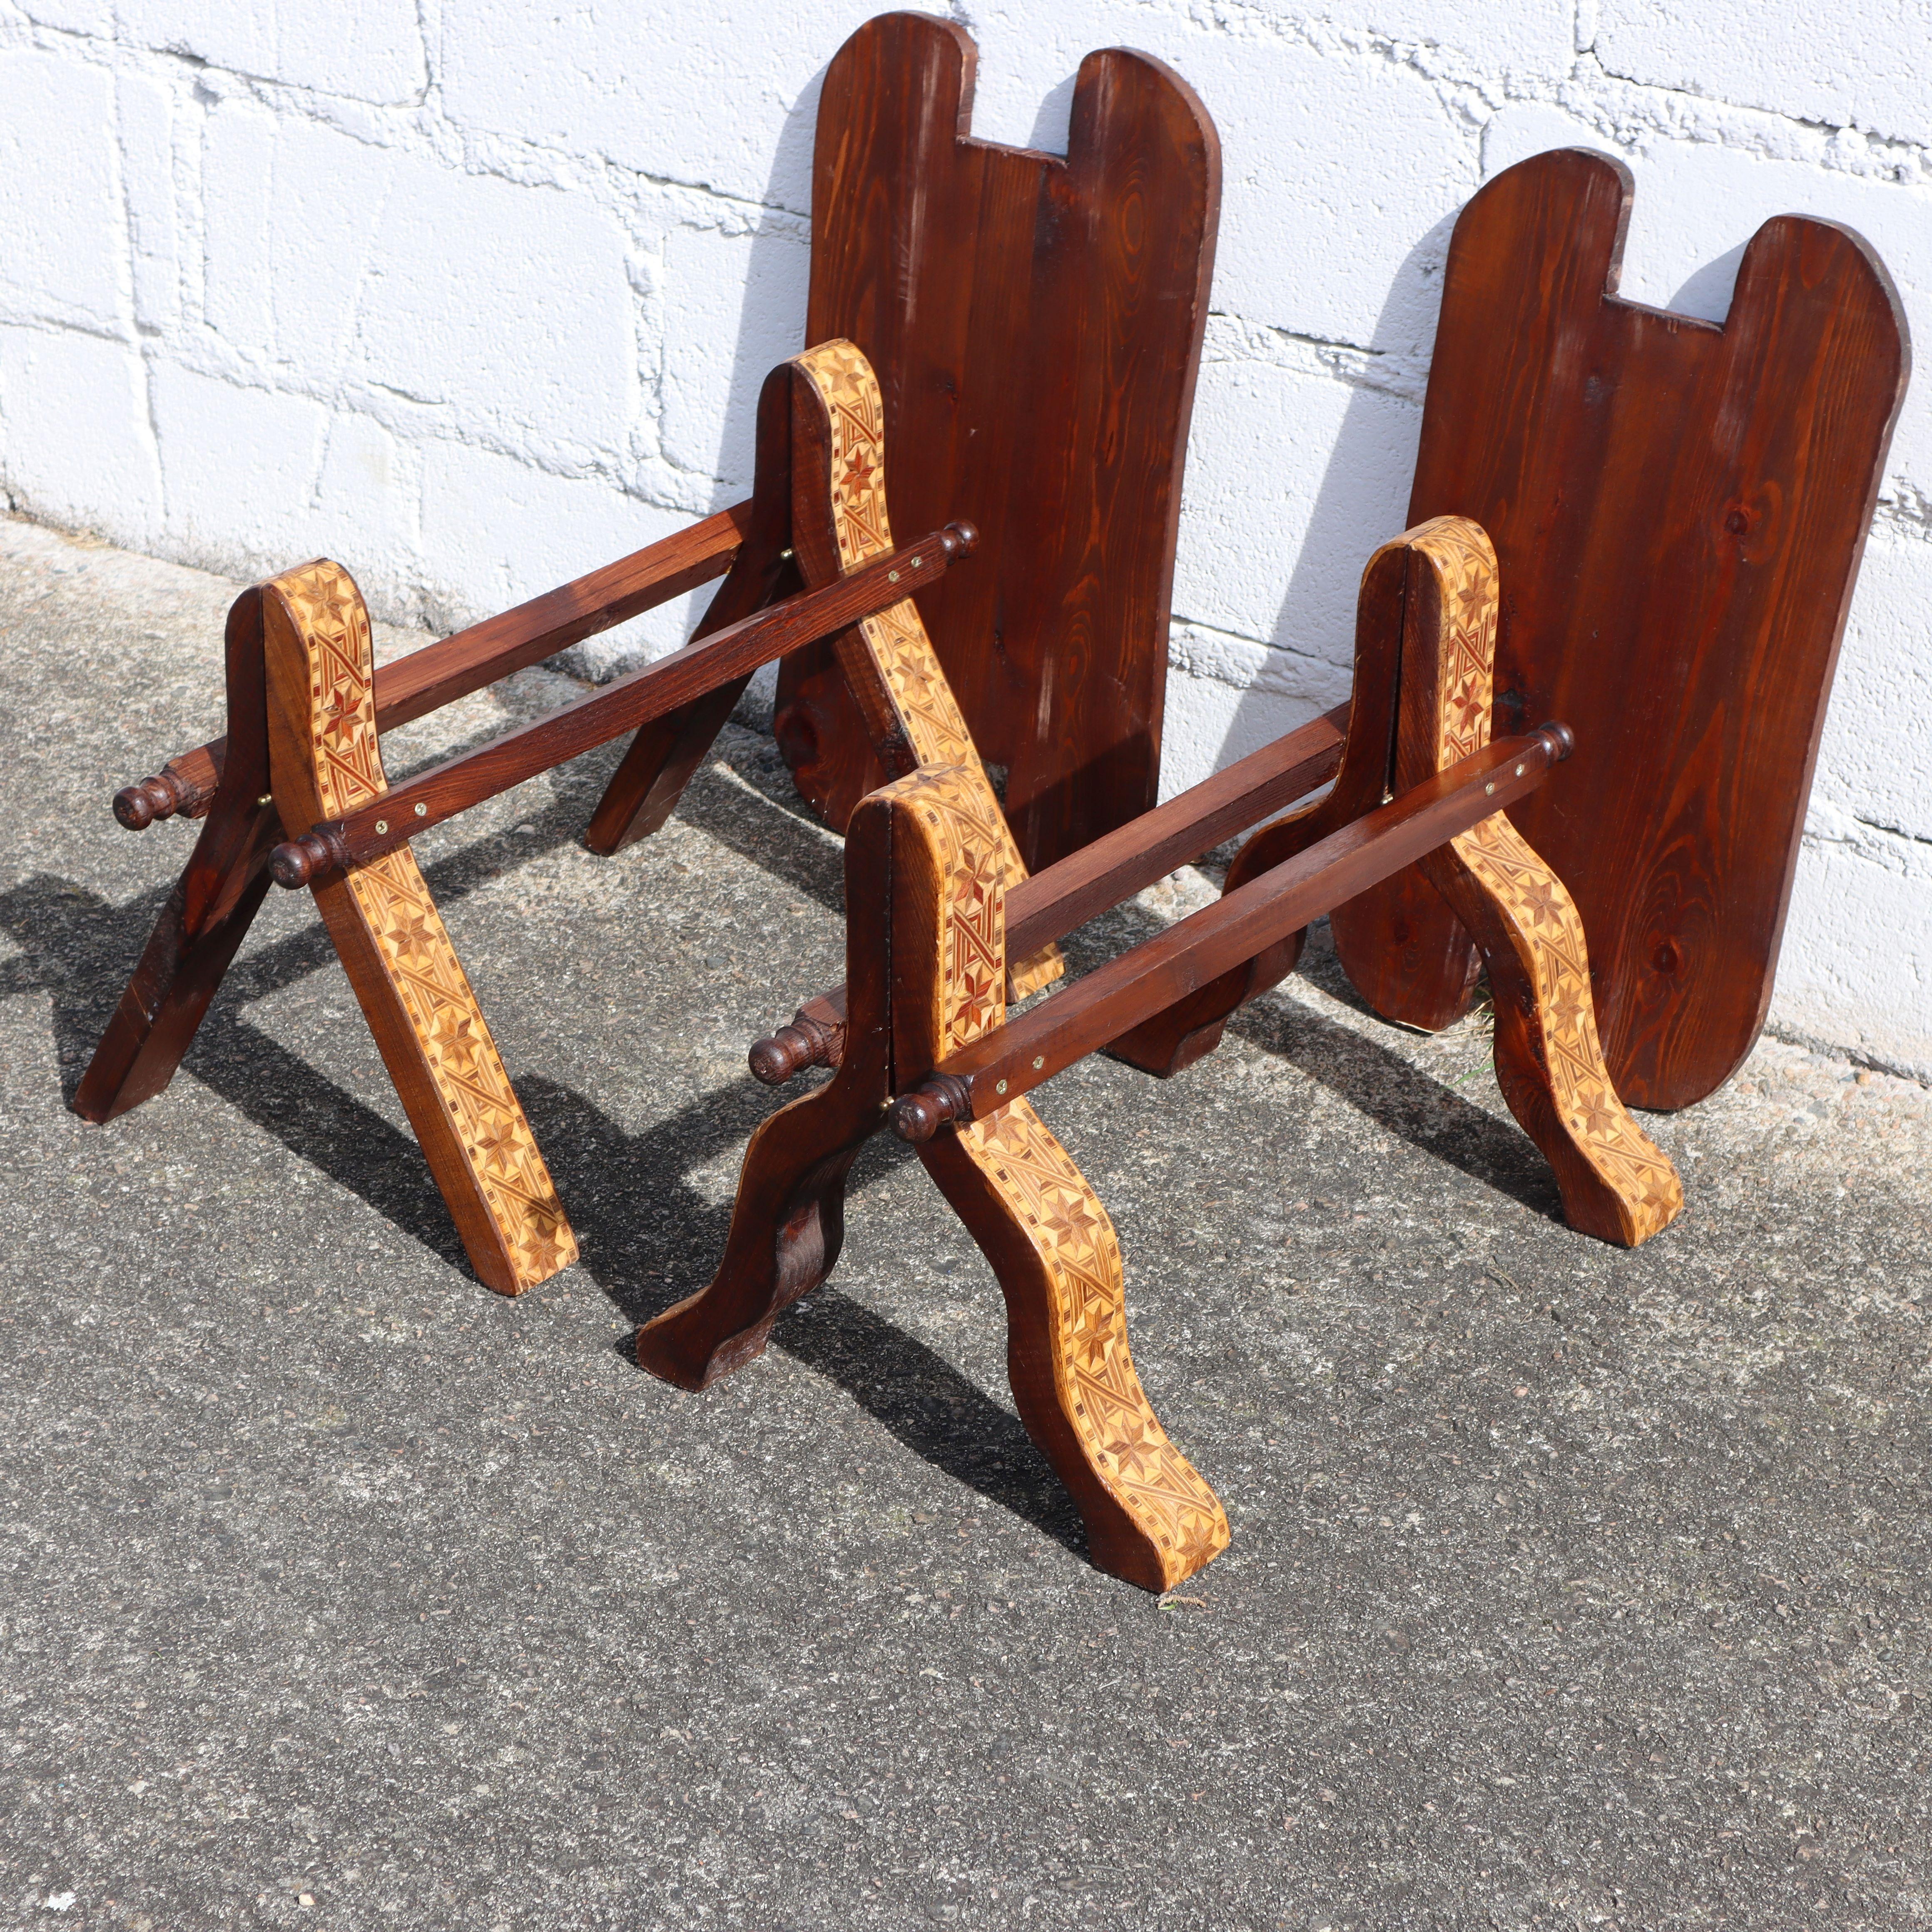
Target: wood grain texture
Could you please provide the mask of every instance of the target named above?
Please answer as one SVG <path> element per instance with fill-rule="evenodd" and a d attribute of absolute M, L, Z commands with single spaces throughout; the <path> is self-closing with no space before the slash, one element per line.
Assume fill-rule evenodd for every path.
<path fill-rule="evenodd" d="M 1212 1491 L 1166 1435 L 1139 1383 L 1127 1342 L 1120 1250 L 1105 1205 L 1027 1100 L 1018 1098 L 956 1134 L 944 1134 L 919 1148 L 922 1161 L 994 1268 L 1008 1306 L 1010 1375 L 1021 1418 L 1082 1509 L 1095 1564 L 1152 1591 L 1168 1589 L 1210 1561 L 1228 1542 L 1227 1519 Z M 1004 822 L 970 771 L 929 766 L 879 794 L 894 809 L 892 927 L 893 1054 L 897 1066 L 929 1066 L 1000 1025 L 1005 1016 Z"/>
<path fill-rule="evenodd" d="M 892 550 L 886 493 L 884 401 L 873 369 L 851 342 L 837 339 L 817 346 L 793 361 L 793 536 L 802 575 L 812 585 L 848 576 Z M 1028 873 L 916 603 L 909 597 L 860 621 L 834 642 L 838 660 L 875 748 L 902 746 L 916 766 L 958 770 L 982 794 L 1004 890 L 1016 886 Z M 1020 999 L 1061 977 L 1065 966 L 1052 943 L 1009 963 L 1012 998 Z"/>
<path fill-rule="evenodd" d="M 1682 1210 L 1683 1190 L 1670 1161 L 1640 1129 L 1618 1097 L 1604 1060 L 1591 994 L 1590 957 L 1582 921 L 1565 885 L 1500 812 L 1418 862 L 1425 875 L 1475 938 L 1491 986 L 1496 1016 L 1493 1049 L 1499 1084 L 1514 1114 L 1554 1167 L 1570 1224 L 1616 1244 L 1634 1247 L 1660 1231 Z M 1402 675 L 1394 776 L 1399 788 L 1413 787 L 1482 752 L 1490 742 L 1499 590 L 1496 556 L 1481 528 L 1465 519 L 1444 517 L 1416 528 L 1376 554 L 1368 574 L 1403 580 Z"/>
<path fill-rule="evenodd" d="M 212 803 L 187 866 L 164 904 L 146 949 L 78 1086 L 73 1105 L 82 1118 L 100 1123 L 112 1118 L 164 1090 L 178 1068 L 268 889 L 268 854 L 284 832 L 280 818 L 270 800 L 260 590 L 253 586 L 236 600 L 226 620 L 225 654 L 228 724 L 226 764 L 212 783 Z"/>
<path fill-rule="evenodd" d="M 1496 544 L 1504 592 L 1496 665 L 1498 729 L 1556 716 L 1575 728 L 1579 752 L 1559 779 L 1516 814 L 1521 832 L 1569 886 L 1590 935 L 1595 1006 L 1611 1076 L 1634 1105 L 1676 1108 L 1713 1091 L 1751 1048 L 1768 1006 L 1811 775 L 1843 626 L 1909 363 L 1904 321 L 1888 278 L 1866 243 L 1835 224 L 1787 215 L 1765 224 L 1745 249 L 1723 326 L 1623 302 L 1615 292 L 1632 189 L 1628 171 L 1606 155 L 1565 149 L 1534 158 L 1498 176 L 1462 211 L 1450 247 L 1410 512 L 1411 524 L 1454 514 L 1482 524 Z M 1386 1016 L 1432 1028 L 1465 1010 L 1473 985 L 1473 951 L 1438 896 L 1414 873 L 1336 915 L 1337 949 L 1357 986 Z"/>
<path fill-rule="evenodd" d="M 1219 144 L 1209 117 L 1187 86 L 1157 60 L 1118 49 L 1088 55 L 1078 70 L 1066 159 L 974 140 L 968 132 L 976 50 L 962 28 L 919 14 L 893 14 L 866 23 L 834 57 L 820 95 L 814 152 L 808 342 L 850 338 L 878 370 L 896 448 L 893 511 L 903 528 L 964 517 L 982 532 L 975 572 L 924 602 L 925 622 L 980 754 L 1006 769 L 1006 812 L 1028 866 L 1040 869 L 1153 806 L 1157 784 L 1174 539 L 1187 430 L 1205 316 L 1220 194 Z M 804 794 L 835 826 L 886 776 L 827 650 L 799 653 L 781 672 L 778 733 Z"/>
<path fill-rule="evenodd" d="M 754 507 L 749 500 L 715 514 L 659 542 L 377 668 L 374 700 L 378 730 L 386 731 L 423 716 L 680 595 L 725 572 L 739 551 Z M 165 802 L 157 796 L 146 812 L 124 812 L 117 796 L 116 817 L 133 830 L 176 814 L 195 818 L 209 810 L 228 753 L 224 738 L 177 755 L 163 767 Z M 156 784 L 150 778 L 128 791 Z"/>
<path fill-rule="evenodd" d="M 405 846 L 315 888 L 320 912 L 479 1278 L 500 1292 L 514 1294 L 544 1280 L 576 1258 L 576 1241 L 476 1000 L 411 851 Z M 263 588 L 270 764 L 274 792 L 284 809 L 332 820 L 386 791 L 373 692 L 373 665 L 367 609 L 348 573 L 324 559 L 282 574 Z"/>

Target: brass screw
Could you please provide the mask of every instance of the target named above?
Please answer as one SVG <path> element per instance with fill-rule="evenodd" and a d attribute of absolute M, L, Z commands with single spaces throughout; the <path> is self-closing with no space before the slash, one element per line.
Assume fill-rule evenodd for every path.
<path fill-rule="evenodd" d="M 1496 788 L 1493 782 L 1486 784 L 1485 789 L 1486 796 L 1492 795 Z"/>
<path fill-rule="evenodd" d="M 896 584 L 899 580 L 900 574 L 896 569 L 889 572 L 889 581 Z"/>
<path fill-rule="evenodd" d="M 1515 768 L 1515 776 L 1524 776 L 1526 767 L 1525 764 L 1519 763 Z"/>
<path fill-rule="evenodd" d="M 1007 1081 L 1003 1078 L 996 1082 L 996 1092 L 1003 1094 L 1007 1091 L 1008 1085 Z"/>
<path fill-rule="evenodd" d="M 911 568 L 916 568 L 922 567 L 922 560 L 919 555 L 914 555 L 910 560 Z"/>
<path fill-rule="evenodd" d="M 418 802 L 414 807 L 415 814 L 419 818 L 426 816 L 427 806 L 425 802 Z"/>
<path fill-rule="evenodd" d="M 266 807 L 272 802 L 272 793 L 264 793 L 255 801 L 258 808 Z"/>
<path fill-rule="evenodd" d="M 1044 1066 L 1044 1056 L 1035 1056 L 1032 1064 L 1034 1070 L 1038 1070 Z"/>
<path fill-rule="evenodd" d="M 378 836 L 386 835 L 389 829 L 386 820 L 380 820 L 376 822 L 375 830 Z"/>

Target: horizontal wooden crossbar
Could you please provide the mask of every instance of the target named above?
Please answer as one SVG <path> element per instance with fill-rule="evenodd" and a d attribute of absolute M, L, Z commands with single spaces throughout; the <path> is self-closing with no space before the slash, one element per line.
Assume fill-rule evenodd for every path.
<path fill-rule="evenodd" d="M 903 1138 L 924 1140 L 944 1121 L 976 1120 L 1024 1094 L 1292 933 L 1532 791 L 1571 748 L 1568 728 L 1556 725 L 1492 744 L 1328 836 L 962 1048 L 895 1103 L 894 1126 Z"/>
<path fill-rule="evenodd" d="M 324 823 L 274 848 L 270 866 L 278 883 L 292 889 L 310 884 L 334 868 L 362 866 L 484 800 L 680 707 L 806 644 L 832 634 L 937 581 L 977 540 L 970 526 L 955 524 L 892 550 L 824 588 L 788 598 L 526 725 L 419 774 L 338 820 Z"/>
<path fill-rule="evenodd" d="M 378 730 L 402 725 L 665 602 L 726 572 L 751 521 L 752 504 L 748 500 L 714 514 L 674 536 L 381 667 L 375 672 L 374 700 Z M 225 758 L 225 737 L 171 758 L 161 773 L 125 788 L 115 796 L 115 816 L 127 829 L 139 830 L 160 818 L 204 816 L 214 795 Z"/>

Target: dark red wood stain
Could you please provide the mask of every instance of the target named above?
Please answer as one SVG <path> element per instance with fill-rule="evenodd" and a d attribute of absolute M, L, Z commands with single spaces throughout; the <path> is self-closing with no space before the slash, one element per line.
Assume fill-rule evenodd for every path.
<path fill-rule="evenodd" d="M 1007 769 L 1006 807 L 1026 863 L 1036 871 L 1151 807 L 1156 797 L 1174 542 L 1186 436 L 1205 316 L 1219 200 L 1218 140 L 1193 92 L 1160 62 L 1119 49 L 1088 54 L 1078 71 L 1066 160 L 969 137 L 975 46 L 960 27 L 902 13 L 871 21 L 844 45 L 826 74 L 817 124 L 808 343 L 848 337 L 870 358 L 883 386 L 892 466 L 890 508 L 896 528 L 920 530 L 964 518 L 982 532 L 972 571 L 921 596 L 921 613 L 983 758 Z M 804 796 L 836 826 L 884 776 L 829 648 L 798 653 L 782 672 L 777 732 Z"/>
<path fill-rule="evenodd" d="M 1533 158 L 1497 177 L 1462 212 L 1451 244 L 1408 522 L 1454 513 L 1481 523 L 1498 550 L 1504 602 L 1497 656 L 1496 731 L 1505 735 L 1559 717 L 1575 729 L 1576 755 L 1511 816 L 1575 895 L 1588 936 L 1599 1021 L 1611 1073 L 1628 1102 L 1654 1109 L 1685 1106 L 1720 1086 L 1752 1047 L 1768 1006 L 1810 780 L 1843 626 L 1910 362 L 1904 322 L 1888 277 L 1865 242 L 1837 224 L 1791 215 L 1766 222 L 1746 248 L 1724 326 L 1624 302 L 1615 292 L 1633 187 L 1628 170 L 1606 155 L 1565 149 Z M 1435 1028 L 1466 1009 L 1474 981 L 1474 951 L 1436 895 L 1412 872 L 1336 913 L 1337 947 L 1356 986 L 1387 1016 Z"/>

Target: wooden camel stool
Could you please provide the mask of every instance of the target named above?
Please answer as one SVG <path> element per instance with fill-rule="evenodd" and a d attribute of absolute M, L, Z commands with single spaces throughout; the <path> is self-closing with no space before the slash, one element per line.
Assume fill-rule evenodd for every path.
<path fill-rule="evenodd" d="M 913 769 L 861 802 L 847 832 L 848 982 L 752 1051 L 754 1071 L 773 1083 L 813 1063 L 836 1066 L 833 1078 L 764 1123 L 748 1146 L 723 1260 L 712 1282 L 639 1332 L 639 1362 L 681 1387 L 700 1388 L 760 1352 L 778 1312 L 826 1278 L 842 1243 L 844 1183 L 859 1150 L 889 1119 L 920 1156 L 994 1267 L 1008 1303 L 1010 1374 L 1020 1417 L 1080 1507 L 1096 1564 L 1151 1589 L 1168 1588 L 1225 1546 L 1227 1522 L 1214 1494 L 1163 1433 L 1135 1375 L 1125 1331 L 1120 1251 L 1103 1204 L 1023 1096 L 1027 1091 L 1258 953 L 1292 945 L 1309 920 L 1409 862 L 1422 861 L 1478 936 L 1496 986 L 1497 1070 L 1511 1109 L 1552 1162 L 1572 1223 L 1610 1240 L 1634 1245 L 1668 1223 L 1682 1204 L 1676 1172 L 1619 1103 L 1604 1067 L 1590 1000 L 1585 935 L 1564 886 L 1514 832 L 1501 808 L 1533 790 L 1570 748 L 1560 725 L 1491 745 L 1488 726 L 1498 590 L 1494 556 L 1478 526 L 1442 518 L 1384 545 L 1366 567 L 1359 610 L 1357 685 L 1335 787 L 1322 802 L 1289 821 L 1296 856 L 1010 1022 L 1008 965 L 1308 791 L 1335 770 L 1336 722 L 1322 719 L 1028 880 L 1018 874 L 998 804 L 969 739 L 920 728 L 915 706 L 946 715 L 944 680 L 910 606 L 867 620 L 838 646 L 856 691 L 865 650 L 915 758 Z M 795 365 L 832 420 L 829 539 L 800 556 L 808 579 L 830 558 L 849 571 L 886 547 L 882 454 L 862 358 L 819 352 Z"/>

